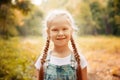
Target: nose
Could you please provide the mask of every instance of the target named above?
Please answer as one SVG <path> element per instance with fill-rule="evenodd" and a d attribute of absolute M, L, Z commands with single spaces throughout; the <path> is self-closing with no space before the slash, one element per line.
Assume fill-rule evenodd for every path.
<path fill-rule="evenodd" d="M 63 36 L 64 34 L 64 32 L 63 31 L 59 31 L 58 34 L 58 36 Z"/>

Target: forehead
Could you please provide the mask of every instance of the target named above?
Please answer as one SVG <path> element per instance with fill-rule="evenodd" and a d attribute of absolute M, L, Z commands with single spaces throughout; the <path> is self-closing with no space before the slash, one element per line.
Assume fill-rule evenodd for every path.
<path fill-rule="evenodd" d="M 57 16 L 53 18 L 50 23 L 50 26 L 59 27 L 71 27 L 71 24 L 69 18 L 68 18 L 65 16 Z"/>

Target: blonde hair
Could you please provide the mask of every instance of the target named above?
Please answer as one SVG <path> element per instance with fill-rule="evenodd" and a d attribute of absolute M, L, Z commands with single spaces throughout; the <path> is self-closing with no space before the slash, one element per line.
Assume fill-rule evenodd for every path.
<path fill-rule="evenodd" d="M 53 20 L 56 16 L 65 16 L 68 20 L 68 21 L 75 32 L 76 31 L 79 29 L 77 28 L 71 14 L 67 11 L 66 10 L 56 9 L 58 10 L 53 10 L 48 13 L 43 23 L 44 25 L 44 29 L 43 27 L 44 30 L 42 31 L 44 31 L 50 27 Z M 43 32 L 44 37 L 46 34 Z"/>
<path fill-rule="evenodd" d="M 45 21 L 45 26 L 47 30 L 51 25 L 51 23 L 56 16 L 61 16 L 62 15 L 66 17 L 67 18 L 68 18 L 70 24 L 73 29 L 74 30 L 78 29 L 76 28 L 72 17 L 69 12 L 68 12 L 64 10 L 55 10 L 51 12 L 50 12 L 46 18 Z M 76 58 L 77 64 L 76 74 L 77 76 L 77 80 L 82 80 L 82 76 L 80 62 L 80 57 L 77 50 L 73 37 L 71 37 L 71 44 L 73 49 L 75 60 Z M 44 52 L 42 53 L 44 53 L 42 58 L 41 61 L 41 65 L 39 73 L 39 80 L 44 80 L 44 70 L 43 66 L 45 62 L 46 56 L 47 58 L 47 54 L 49 47 L 50 41 L 47 37 L 46 45 L 44 49 Z"/>

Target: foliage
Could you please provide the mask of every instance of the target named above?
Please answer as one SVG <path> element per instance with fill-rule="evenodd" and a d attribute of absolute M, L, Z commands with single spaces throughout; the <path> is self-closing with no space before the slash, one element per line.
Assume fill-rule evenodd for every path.
<path fill-rule="evenodd" d="M 105 32 L 104 29 L 105 31 L 105 26 L 107 26 L 103 24 L 103 11 L 100 6 L 101 6 L 98 2 L 94 2 L 90 4 L 91 11 L 93 20 L 99 25 L 99 29 L 97 29 L 98 32 L 106 34 L 103 32 Z M 101 27 L 100 28 L 100 26 L 101 26 Z"/>
<path fill-rule="evenodd" d="M 15 11 L 16 10 L 22 11 L 20 12 L 26 15 L 31 11 L 31 6 L 32 6 L 28 0 L 15 0 L 15 4 L 12 3 L 11 0 L 0 0 L 0 35 L 4 37 L 3 38 L 7 39 L 8 37 L 12 36 L 16 36 L 20 33 L 17 31 L 17 29 L 16 25 L 18 24 L 17 20 L 18 22 L 17 18 L 18 19 L 15 14 L 16 14 Z"/>
<path fill-rule="evenodd" d="M 18 34 L 15 28 L 14 27 L 15 23 L 14 16 L 15 18 L 13 11 L 12 13 L 12 9 L 7 5 L 1 5 L 0 8 L 0 34 L 5 35 L 6 35 L 7 38 L 10 34 L 11 36 L 13 35 L 17 35 Z M 12 28 L 14 33 L 15 34 L 11 33 L 10 33 L 10 29 L 8 28 Z"/>
<path fill-rule="evenodd" d="M 43 19 L 43 12 L 37 8 L 35 7 L 34 9 L 27 18 L 23 19 L 24 24 L 22 25 L 18 25 L 18 30 L 20 34 L 20 35 L 24 36 L 31 35 L 36 35 L 41 36 L 42 35 L 41 31 L 42 33 L 42 29 L 43 23 L 42 25 Z"/>
<path fill-rule="evenodd" d="M 0 48 L 0 53 L 1 51 L 0 56 L 0 80 L 33 80 L 35 78 L 33 73 L 35 73 L 33 68 L 35 68 L 31 65 L 33 65 L 34 61 L 35 58 L 30 56 L 31 57 L 28 57 L 29 53 L 30 55 L 31 53 L 24 51 L 25 50 L 21 48 L 20 42 L 19 38 L 12 38 L 14 39 L 5 40 L 5 42 L 2 38 L 0 41 L 0 46 L 3 46 L 1 47 Z"/>
<path fill-rule="evenodd" d="M 118 0 L 110 0 L 109 2 L 108 0 L 108 4 L 107 8 L 109 13 L 108 15 L 109 21 L 110 26 L 111 24 L 112 30 L 112 34 L 117 35 L 119 35 L 120 33 L 120 12 L 119 14 L 120 10 L 120 1 Z"/>
<path fill-rule="evenodd" d="M 96 34 L 96 29 L 99 29 L 100 27 L 99 28 L 95 22 L 94 20 L 93 22 L 92 15 L 92 14 L 90 10 L 89 4 L 85 2 L 80 2 L 79 5 L 81 6 L 77 6 L 80 8 L 78 12 L 76 13 L 79 13 L 75 15 L 76 23 L 78 26 L 79 30 L 78 34 L 80 35 L 83 34 L 81 35 L 90 34 L 96 35 L 97 33 Z M 83 8 L 85 9 L 82 9 Z"/>

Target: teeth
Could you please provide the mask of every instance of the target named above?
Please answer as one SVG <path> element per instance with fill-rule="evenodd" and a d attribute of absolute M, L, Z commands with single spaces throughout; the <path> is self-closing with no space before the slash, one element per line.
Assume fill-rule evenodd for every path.
<path fill-rule="evenodd" d="M 64 39 L 62 38 L 56 38 L 59 39 Z"/>
<path fill-rule="evenodd" d="M 63 36 L 65 37 L 58 37 L 55 39 L 60 40 L 65 39 L 67 37 Z"/>
<path fill-rule="evenodd" d="M 57 40 L 61 40 L 66 38 L 57 38 Z"/>

